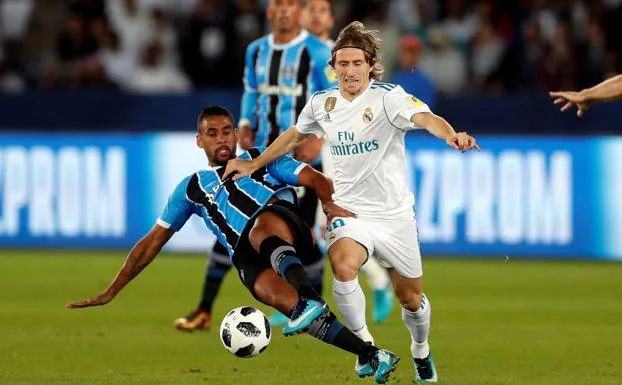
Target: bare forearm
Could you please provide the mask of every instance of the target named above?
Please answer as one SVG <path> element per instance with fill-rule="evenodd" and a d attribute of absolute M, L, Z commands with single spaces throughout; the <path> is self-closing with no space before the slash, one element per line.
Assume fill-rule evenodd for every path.
<path fill-rule="evenodd" d="M 294 127 L 290 127 L 286 132 L 281 135 L 258 157 L 253 160 L 254 168 L 256 169 L 265 166 L 280 157 L 291 152 L 301 144 L 308 135 L 302 134 Z"/>
<path fill-rule="evenodd" d="M 149 264 L 153 261 L 163 246 L 175 232 L 163 226 L 156 224 L 148 234 L 137 243 L 130 252 L 127 257 L 124 264 L 115 278 L 105 291 L 97 295 L 86 300 L 78 301 L 74 301 L 67 304 L 68 308 L 73 309 L 104 305 L 114 299 L 119 292 Z"/>
<path fill-rule="evenodd" d="M 323 205 L 328 204 L 326 203 L 332 202 L 332 197 L 333 189 L 331 181 L 327 178 L 324 177 L 319 179 L 314 187 L 319 200 L 320 200 Z"/>
<path fill-rule="evenodd" d="M 153 261 L 159 252 L 160 248 L 149 247 L 148 242 L 141 241 L 137 243 L 128 255 L 123 265 L 117 274 L 117 275 L 105 291 L 107 293 L 114 297 L 149 264 Z"/>
<path fill-rule="evenodd" d="M 424 128 L 433 135 L 440 139 L 446 140 L 448 138 L 456 134 L 456 133 L 452 126 L 443 118 L 439 116 L 435 115 L 431 113 L 422 113 L 420 114 L 415 114 L 410 120 L 418 126 L 419 126 Z"/>
<path fill-rule="evenodd" d="M 333 186 L 331 180 L 323 174 L 314 169 L 310 166 L 307 165 L 300 173 L 298 181 L 299 185 L 313 189 L 316 193 L 320 202 L 324 205 L 332 201 Z"/>
<path fill-rule="evenodd" d="M 618 75 L 614 77 L 606 80 L 600 83 L 593 87 L 583 90 L 582 92 L 588 103 L 592 102 L 609 101 L 617 100 L 622 99 L 622 75 Z"/>

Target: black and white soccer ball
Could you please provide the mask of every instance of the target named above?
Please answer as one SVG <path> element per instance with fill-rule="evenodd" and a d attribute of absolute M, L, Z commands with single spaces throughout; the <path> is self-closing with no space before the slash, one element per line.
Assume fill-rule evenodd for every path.
<path fill-rule="evenodd" d="M 236 308 L 228 312 L 221 323 L 220 332 L 221 341 L 227 350 L 239 357 L 246 358 L 257 356 L 266 349 L 270 342 L 271 338 L 271 328 L 268 320 L 264 314 L 259 310 L 253 307 L 246 306 Z"/>

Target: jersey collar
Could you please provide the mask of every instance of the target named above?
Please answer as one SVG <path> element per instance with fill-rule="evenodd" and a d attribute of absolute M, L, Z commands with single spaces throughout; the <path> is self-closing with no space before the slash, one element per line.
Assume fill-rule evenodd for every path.
<path fill-rule="evenodd" d="M 272 33 L 271 32 L 268 36 L 268 40 L 269 44 L 272 49 L 285 49 L 300 43 L 301 42 L 305 40 L 308 36 L 308 31 L 304 29 L 301 29 L 300 33 L 292 40 L 288 43 L 280 44 L 275 43 L 274 38 L 274 34 Z"/>
<path fill-rule="evenodd" d="M 369 83 L 367 88 L 359 95 L 356 97 L 351 101 L 350 101 L 342 95 L 340 89 L 338 92 L 340 98 L 350 106 L 352 106 L 359 103 L 359 100 L 362 100 L 367 93 L 368 93 L 371 88 L 372 84 L 376 81 L 372 78 Z"/>

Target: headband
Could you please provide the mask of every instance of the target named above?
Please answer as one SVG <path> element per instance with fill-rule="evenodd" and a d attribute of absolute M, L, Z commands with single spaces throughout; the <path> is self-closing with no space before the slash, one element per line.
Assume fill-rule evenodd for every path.
<path fill-rule="evenodd" d="M 335 53 L 339 50 L 346 48 L 354 48 L 359 49 L 363 51 L 373 59 L 375 59 L 375 55 L 371 53 L 367 50 L 364 48 L 358 46 L 352 45 L 347 45 L 340 47 L 336 50 L 335 49 Z"/>

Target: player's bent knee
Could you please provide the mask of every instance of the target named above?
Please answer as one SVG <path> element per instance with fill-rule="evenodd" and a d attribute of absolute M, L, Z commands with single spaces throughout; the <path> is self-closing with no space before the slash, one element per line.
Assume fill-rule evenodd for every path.
<path fill-rule="evenodd" d="M 350 281 L 357 277 L 360 266 L 347 259 L 332 259 L 331 257 L 330 262 L 332 271 L 335 278 L 336 279 L 343 282 Z"/>
<path fill-rule="evenodd" d="M 262 242 L 271 235 L 270 231 L 264 226 L 260 224 L 256 223 L 249 232 L 248 237 L 249 241 L 254 249 L 257 251 L 259 251 Z"/>
<path fill-rule="evenodd" d="M 401 306 L 407 310 L 414 312 L 418 311 L 421 305 L 422 299 L 423 298 L 422 293 L 418 293 L 414 291 L 410 291 L 408 292 L 396 293 Z"/>
<path fill-rule="evenodd" d="M 360 269 L 367 257 L 366 251 L 362 252 L 346 247 L 339 247 L 335 245 L 329 250 L 329 257 L 331 268 L 336 279 L 343 282 L 352 280 L 356 278 Z"/>
<path fill-rule="evenodd" d="M 255 250 L 259 252 L 262 243 L 265 239 L 272 236 L 276 236 L 291 244 L 294 243 L 293 231 L 291 229 L 289 224 L 282 219 L 279 215 L 269 212 L 263 212 L 255 222 L 249 232 L 248 237 L 249 241 Z"/>

